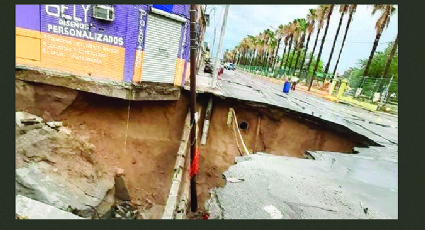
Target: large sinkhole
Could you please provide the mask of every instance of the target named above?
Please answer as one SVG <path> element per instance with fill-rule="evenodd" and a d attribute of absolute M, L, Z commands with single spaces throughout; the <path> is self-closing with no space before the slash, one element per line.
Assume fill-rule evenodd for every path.
<path fill-rule="evenodd" d="M 29 112 L 42 117 L 47 121 L 63 121 L 63 125 L 75 135 L 94 146 L 96 158 L 108 170 L 113 171 L 117 168 L 123 169 L 124 173 L 123 177 L 131 202 L 152 213 L 152 218 L 160 216 L 170 191 L 172 177 L 188 109 L 188 93 L 183 90 L 179 101 L 129 101 L 54 86 L 16 81 L 16 110 Z M 249 104 L 239 101 L 214 97 L 206 145 L 199 144 L 199 172 L 197 176 L 197 187 L 198 203 L 200 208 L 208 198 L 210 189 L 224 185 L 222 173 L 234 164 L 235 157 L 240 156 L 242 147 L 237 145 L 234 137 L 240 133 L 249 152 L 265 152 L 271 154 L 304 158 L 306 151 L 331 151 L 351 154 L 356 146 L 364 147 L 377 144 L 361 135 L 355 133 L 344 127 L 312 117 L 288 112 L 281 108 L 262 105 Z M 198 94 L 198 107 L 202 109 L 199 121 L 198 141 L 203 132 L 205 113 L 210 95 Z M 234 109 L 238 123 L 234 130 L 228 123 L 229 108 Z"/>
<path fill-rule="evenodd" d="M 235 135 L 239 135 L 228 124 L 229 108 L 234 109 L 238 123 L 237 126 L 244 141 L 249 153 L 262 152 L 277 155 L 304 158 L 311 158 L 307 151 L 326 151 L 353 154 L 353 147 L 365 147 L 377 144 L 371 140 L 350 130 L 346 127 L 322 120 L 322 119 L 295 113 L 288 112 L 281 108 L 261 105 L 249 104 L 233 99 L 223 99 L 215 98 L 209 124 L 208 137 L 205 145 L 200 145 L 200 172 L 197 178 L 197 188 L 199 201 L 202 205 L 209 197 L 208 191 L 213 188 L 223 186 L 225 182 L 221 174 L 234 164 L 235 157 L 240 156 L 242 147 L 236 144 Z M 207 107 L 209 95 L 199 95 L 197 100 L 201 103 L 197 106 Z M 205 115 L 205 109 L 203 109 L 199 127 L 203 127 L 203 122 Z"/>

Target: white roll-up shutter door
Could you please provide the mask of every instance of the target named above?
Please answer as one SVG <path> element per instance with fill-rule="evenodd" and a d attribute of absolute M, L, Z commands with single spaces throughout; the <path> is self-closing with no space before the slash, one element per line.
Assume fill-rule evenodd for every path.
<path fill-rule="evenodd" d="M 182 22 L 178 21 L 159 15 L 152 13 L 148 15 L 145 42 L 144 59 L 142 69 L 142 81 L 147 81 L 165 83 L 174 83 L 174 81 L 178 51 L 181 34 Z"/>

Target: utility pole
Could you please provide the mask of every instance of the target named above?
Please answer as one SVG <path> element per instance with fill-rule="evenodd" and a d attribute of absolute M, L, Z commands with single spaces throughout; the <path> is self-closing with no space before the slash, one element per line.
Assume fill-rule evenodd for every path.
<path fill-rule="evenodd" d="M 217 74 L 217 69 L 220 55 L 222 47 L 223 40 L 227 21 L 227 17 L 229 6 L 230 5 L 226 5 L 225 8 L 222 23 L 220 38 L 215 60 L 213 69 L 211 85 L 212 88 L 216 88 L 216 84 L 217 84 L 216 80 Z"/>
<path fill-rule="evenodd" d="M 196 78 L 195 74 L 196 62 L 196 50 L 197 46 L 196 41 L 197 41 L 196 36 L 196 17 L 195 19 L 196 7 L 198 5 L 192 4 L 190 6 L 190 102 L 189 100 L 190 108 L 190 122 L 191 126 L 190 137 L 190 165 L 192 165 L 195 154 L 196 148 L 196 136 L 195 138 L 196 130 L 195 120 L 196 102 Z M 190 200 L 191 206 L 191 212 L 197 212 L 197 204 L 196 181 L 196 175 L 193 175 L 190 180 L 190 192 L 191 196 Z"/>
<path fill-rule="evenodd" d="M 213 52 L 215 43 L 216 35 L 216 7 L 214 7 L 210 10 L 209 14 L 210 12 L 210 16 L 211 15 L 213 10 L 214 12 L 214 32 L 213 41 L 211 49 L 211 57 L 213 56 Z M 211 16 L 209 17 L 211 18 Z"/>
<path fill-rule="evenodd" d="M 214 33 L 213 42 L 211 50 L 211 57 L 213 55 L 213 51 L 215 43 L 216 35 L 216 28 L 214 24 Z"/>

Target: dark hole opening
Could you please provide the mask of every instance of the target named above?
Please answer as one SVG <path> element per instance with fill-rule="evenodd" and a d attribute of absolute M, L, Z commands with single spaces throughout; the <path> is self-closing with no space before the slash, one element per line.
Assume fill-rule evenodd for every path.
<path fill-rule="evenodd" d="M 248 127 L 249 127 L 247 122 L 243 121 L 239 124 L 239 129 L 244 130 L 248 129 Z"/>

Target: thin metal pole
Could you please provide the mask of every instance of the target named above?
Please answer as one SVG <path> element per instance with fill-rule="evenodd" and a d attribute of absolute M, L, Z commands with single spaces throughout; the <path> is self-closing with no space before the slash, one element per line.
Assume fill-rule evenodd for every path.
<path fill-rule="evenodd" d="M 194 154 L 195 156 L 196 142 L 195 131 L 196 127 L 195 123 L 196 101 L 196 80 L 195 71 L 196 63 L 195 65 L 196 53 L 196 18 L 195 20 L 196 6 L 198 5 L 192 4 L 190 6 L 190 103 L 189 101 L 190 107 L 190 122 L 191 126 L 190 139 L 190 153 L 191 165 L 193 164 Z M 196 175 L 193 175 L 190 181 L 191 201 L 191 211 L 196 213 L 197 209 L 197 203 L 196 180 Z"/>
<path fill-rule="evenodd" d="M 211 87 L 214 88 L 216 87 L 216 83 L 217 69 L 221 51 L 223 43 L 223 40 L 224 36 L 228 13 L 229 5 L 226 5 L 225 7 L 222 24 L 220 36 L 219 43 L 216 55 L 216 58 L 214 63 L 213 72 L 212 76 Z"/>

